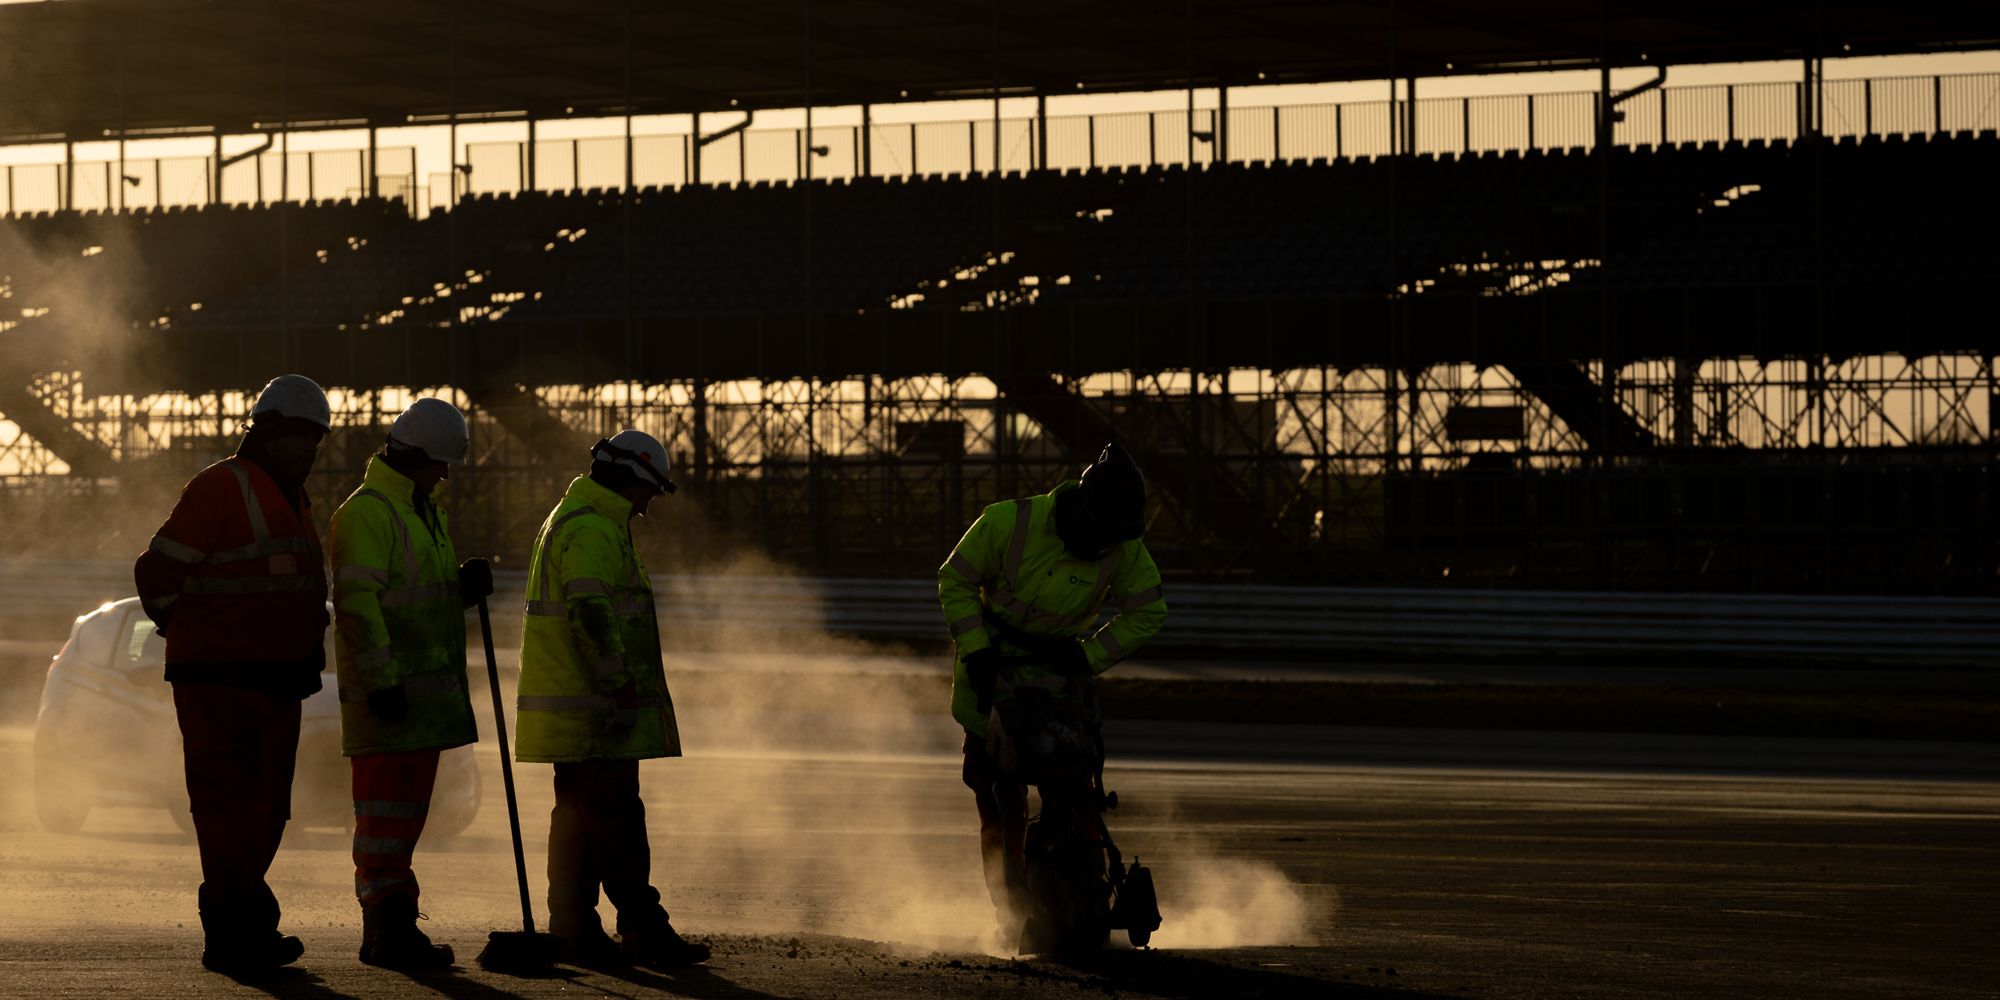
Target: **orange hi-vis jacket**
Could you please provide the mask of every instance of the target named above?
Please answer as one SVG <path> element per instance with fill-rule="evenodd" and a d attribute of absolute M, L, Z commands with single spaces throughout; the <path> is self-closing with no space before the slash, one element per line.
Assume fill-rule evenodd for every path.
<path fill-rule="evenodd" d="M 166 621 L 166 664 L 296 664 L 323 660 L 324 630 L 327 626 L 325 558 L 309 502 L 302 494 L 295 509 L 275 481 L 258 463 L 239 456 L 209 466 L 186 484 L 174 508 L 135 565 L 135 579 L 144 608 L 155 621 Z"/>

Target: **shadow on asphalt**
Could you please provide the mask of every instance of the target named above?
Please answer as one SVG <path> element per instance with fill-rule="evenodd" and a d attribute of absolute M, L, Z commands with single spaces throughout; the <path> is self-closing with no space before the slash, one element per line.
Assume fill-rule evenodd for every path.
<path fill-rule="evenodd" d="M 1459 996 L 1421 990 L 1345 983 L 1265 969 L 1246 968 L 1198 958 L 1155 951 L 1128 951 L 1057 961 L 1052 964 L 1092 978 L 1082 985 L 1164 998 L 1200 998 L 1224 996 L 1235 998 L 1281 998 L 1316 997 L 1331 1000 L 1462 1000 Z"/>
<path fill-rule="evenodd" d="M 603 977 L 619 980 L 645 989 L 661 991 L 672 995 L 710 1000 L 779 1000 L 775 995 L 744 987 L 718 975 L 703 966 L 695 965 L 669 973 L 657 973 L 635 968 L 608 968 L 593 970 Z M 628 996 L 611 989 L 601 979 L 588 983 L 589 987 L 614 997 Z"/>
<path fill-rule="evenodd" d="M 454 1000 L 519 1000 L 521 995 L 467 978 L 463 967 L 455 965 L 448 969 L 406 973 L 412 981 Z M 574 982 L 578 974 L 562 969 L 552 968 L 538 972 L 508 972 L 511 977 L 541 980 L 552 979 L 564 979 Z"/>
<path fill-rule="evenodd" d="M 305 969 L 294 967 L 285 967 L 268 972 L 253 974 L 221 973 L 226 977 L 246 987 L 283 1000 L 360 1000 L 329 987 L 321 977 Z"/>

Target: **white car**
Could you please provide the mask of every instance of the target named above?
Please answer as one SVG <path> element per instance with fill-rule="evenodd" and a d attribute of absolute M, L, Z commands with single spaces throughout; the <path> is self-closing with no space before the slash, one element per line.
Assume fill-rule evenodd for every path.
<path fill-rule="evenodd" d="M 106 604 L 76 620 L 68 640 L 51 663 L 37 715 L 33 755 L 36 810 L 43 827 L 56 832 L 76 832 L 96 807 L 116 806 L 169 809 L 177 823 L 191 832 L 179 731 L 170 686 L 164 680 L 164 643 L 134 597 Z M 351 768 L 340 752 L 340 724 L 336 677 L 330 668 L 322 674 L 323 688 L 303 703 L 290 822 L 302 826 L 352 828 Z M 472 746 L 445 751 L 441 761 L 425 835 L 448 837 L 465 830 L 478 811 L 481 790 Z M 332 630 L 327 631 L 327 661 L 332 663 Z"/>

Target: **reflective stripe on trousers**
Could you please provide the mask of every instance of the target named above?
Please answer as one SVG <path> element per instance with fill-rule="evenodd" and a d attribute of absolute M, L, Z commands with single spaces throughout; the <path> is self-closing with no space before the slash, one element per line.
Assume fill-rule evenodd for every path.
<path fill-rule="evenodd" d="M 416 897 L 420 890 L 412 865 L 412 855 L 424 829 L 441 753 L 439 749 L 359 755 L 351 758 L 356 819 L 353 843 L 356 897 L 367 908 L 399 893 Z"/>

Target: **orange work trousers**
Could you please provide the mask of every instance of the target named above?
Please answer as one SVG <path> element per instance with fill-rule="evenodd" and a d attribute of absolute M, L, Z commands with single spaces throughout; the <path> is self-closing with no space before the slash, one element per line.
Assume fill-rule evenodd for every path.
<path fill-rule="evenodd" d="M 361 754 L 351 757 L 353 798 L 356 818 L 353 846 L 357 898 L 365 909 L 401 893 L 416 899 L 420 889 L 412 867 L 413 854 L 424 827 L 437 774 L 441 749 Z"/>

